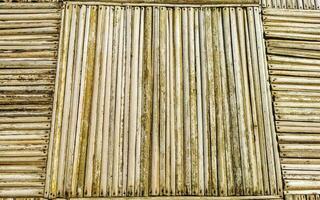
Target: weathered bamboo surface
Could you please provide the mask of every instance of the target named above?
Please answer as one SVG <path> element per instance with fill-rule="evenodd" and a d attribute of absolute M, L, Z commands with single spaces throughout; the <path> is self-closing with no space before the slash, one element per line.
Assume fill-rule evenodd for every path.
<path fill-rule="evenodd" d="M 267 8 L 287 9 L 295 9 L 306 10 L 303 12 L 307 13 L 311 11 L 312 12 L 311 10 L 319 10 L 320 8 L 320 0 L 260 0 L 260 3 L 262 7 Z"/>
<path fill-rule="evenodd" d="M 47 154 L 47 149 L 49 141 L 50 125 L 52 113 L 53 93 L 55 78 L 57 48 L 60 20 L 60 12 L 58 5 L 46 4 L 41 5 L 12 3 L 10 4 L 0 4 L 0 196 L 12 197 L 27 196 L 43 196 L 44 192 L 45 174 Z"/>
<path fill-rule="evenodd" d="M 190 195 L 205 196 L 239 196 L 280 195 L 282 191 L 279 160 L 272 112 L 271 95 L 267 84 L 268 74 L 264 50 L 263 33 L 259 7 L 199 8 L 190 7 L 126 6 L 81 5 L 66 3 L 64 7 L 61 49 L 59 56 L 52 128 L 52 137 L 50 141 L 45 196 L 50 198 L 63 197 L 84 197 Z"/>
<path fill-rule="evenodd" d="M 320 194 L 320 119 L 319 115 L 320 111 L 320 50 L 320 11 L 313 11 L 303 12 L 299 10 L 264 9 L 264 25 L 265 35 L 267 39 L 268 65 L 274 103 L 274 108 L 280 153 L 282 170 L 285 186 L 285 194 Z"/>

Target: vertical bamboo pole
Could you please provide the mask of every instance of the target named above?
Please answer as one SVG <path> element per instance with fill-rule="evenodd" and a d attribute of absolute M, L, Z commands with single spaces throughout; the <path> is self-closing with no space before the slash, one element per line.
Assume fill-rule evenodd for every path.
<path fill-rule="evenodd" d="M 130 81 L 131 71 L 131 47 L 132 41 L 131 43 L 132 19 L 132 7 L 126 7 L 126 28 L 127 26 L 126 35 L 126 42 L 125 65 L 126 63 L 125 70 L 126 75 L 125 80 L 125 104 L 124 113 L 129 113 L 130 109 L 130 87 L 131 79 Z M 123 195 L 127 195 L 127 186 L 128 164 L 128 147 L 129 121 L 129 117 L 130 117 L 128 114 L 124 115 L 123 144 L 123 191 L 122 189 Z"/>
<path fill-rule="evenodd" d="M 146 8 L 142 7 L 140 13 L 140 24 L 139 45 L 139 60 L 138 81 L 138 89 L 137 87 L 138 93 L 138 107 L 137 120 L 138 118 L 137 125 L 137 135 L 136 156 L 136 169 L 135 184 L 136 186 L 135 191 L 135 195 L 137 196 L 141 196 L 141 194 L 142 188 L 140 184 L 141 180 L 141 153 L 142 127 L 141 121 L 142 115 L 142 97 L 143 93 L 142 84 L 142 78 L 143 56 L 144 48 L 143 50 L 144 42 L 143 40 L 144 36 L 144 17 L 145 9 Z"/>
<path fill-rule="evenodd" d="M 153 94 L 153 76 L 152 53 L 152 26 L 153 28 L 152 19 L 152 7 L 147 7 L 145 12 L 144 29 L 144 43 L 143 50 L 144 48 L 143 63 L 143 94 L 143 102 L 142 131 L 145 132 L 141 135 L 144 135 L 143 142 L 144 145 L 142 150 L 141 161 L 141 171 L 142 175 L 141 180 L 141 184 L 143 189 L 140 195 L 145 196 L 149 194 L 149 181 L 150 171 L 149 167 L 150 153 L 151 150 L 150 145 L 152 130 L 152 116 Z"/>
<path fill-rule="evenodd" d="M 159 142 L 160 149 L 159 162 L 159 167 L 160 171 L 159 172 L 160 176 L 159 183 L 159 194 L 163 196 L 165 192 L 166 176 L 166 139 L 166 114 L 168 111 L 166 105 L 166 98 L 167 94 L 166 87 L 166 34 L 166 7 L 160 7 L 159 10 L 160 19 L 159 40 L 159 58 L 160 56 L 159 63 L 159 119 Z"/>
<path fill-rule="evenodd" d="M 184 130 L 183 128 L 184 140 L 184 162 L 185 168 L 184 172 L 185 186 L 185 195 L 191 194 L 191 151 L 190 124 L 191 123 L 190 118 L 190 88 L 189 83 L 190 85 L 189 76 L 189 59 L 190 53 L 188 50 L 189 41 L 188 40 L 189 35 L 188 30 L 188 13 L 187 8 L 182 8 L 182 17 L 181 15 L 182 21 L 182 60 L 183 78 L 182 76 L 183 84 L 183 122 Z"/>
<path fill-rule="evenodd" d="M 175 133 L 171 133 L 171 124 L 173 119 L 171 113 L 171 106 L 170 102 L 171 98 L 170 87 L 171 87 L 170 76 L 170 71 L 172 67 L 171 63 L 170 62 L 170 35 L 169 22 L 170 24 L 169 17 L 169 8 L 164 8 L 166 9 L 165 16 L 165 22 L 164 20 L 165 25 L 166 33 L 165 31 L 166 36 L 165 38 L 166 44 L 165 48 L 166 48 L 166 97 L 166 109 L 167 107 L 166 116 L 166 147 L 165 152 L 166 150 L 165 160 L 166 164 L 165 165 L 165 195 L 170 195 L 171 167 L 172 166 L 171 159 L 170 155 L 172 150 L 171 141 L 171 135 Z"/>
<path fill-rule="evenodd" d="M 106 87 L 105 85 L 106 79 L 108 47 L 109 43 L 109 38 L 111 34 L 109 31 L 110 11 L 110 7 L 101 7 L 102 11 L 102 27 L 103 25 L 102 32 L 102 46 L 100 58 L 101 75 L 100 77 L 99 98 L 98 111 L 97 116 L 98 114 L 96 141 L 97 142 L 95 151 L 96 159 L 101 159 L 95 163 L 94 169 L 96 172 L 94 180 L 96 185 L 96 193 L 102 196 L 106 196 L 105 184 L 104 184 L 106 180 L 105 169 L 103 168 L 104 164 L 104 158 L 107 154 L 107 151 L 103 151 L 103 150 L 107 144 L 104 144 L 104 139 L 103 126 L 105 102 Z"/>
<path fill-rule="evenodd" d="M 113 196 L 113 178 L 115 175 L 113 170 L 115 166 L 114 160 L 115 142 L 117 136 L 115 134 L 115 130 L 116 100 L 117 75 L 117 68 L 119 49 L 119 42 L 120 20 L 120 6 L 116 6 L 112 8 L 114 12 L 113 31 L 113 42 L 111 58 L 111 83 L 110 92 L 109 123 L 109 141 L 108 160 L 113 162 L 108 162 L 108 184 L 107 182 L 108 195 Z"/>
<path fill-rule="evenodd" d="M 123 154 L 124 150 L 124 135 L 125 119 L 124 121 L 125 115 L 125 99 L 126 79 L 126 68 L 127 62 L 126 64 L 127 55 L 126 57 L 127 51 L 127 43 L 126 39 L 127 39 L 126 31 L 127 27 L 126 28 L 127 21 L 128 15 L 127 17 L 126 7 L 121 7 L 123 14 L 123 30 L 121 31 L 124 31 L 122 39 L 123 41 L 122 49 L 123 47 L 122 66 L 121 79 L 122 79 L 120 103 L 120 122 L 119 137 L 119 155 L 118 170 L 119 168 L 118 187 L 117 196 L 124 196 L 123 178 L 124 164 Z"/>
<path fill-rule="evenodd" d="M 138 54 L 139 38 L 140 10 L 137 6 L 134 9 L 133 27 L 132 50 L 133 48 L 132 55 L 132 64 L 131 83 L 130 106 L 130 111 L 129 134 L 129 145 L 128 156 L 129 154 L 128 161 L 128 195 L 130 196 L 134 194 L 134 190 L 135 186 L 134 184 L 135 178 L 135 162 L 136 158 L 135 154 L 136 142 L 137 120 L 137 96 L 138 74 Z"/>
<path fill-rule="evenodd" d="M 92 30 L 94 34 L 95 35 L 90 35 L 93 37 L 92 40 L 96 40 L 96 45 L 94 46 L 95 50 L 96 51 L 91 53 L 93 54 L 88 54 L 89 58 L 90 59 L 94 59 L 89 57 L 95 57 L 94 61 L 92 61 L 94 64 L 93 81 L 92 85 L 93 89 L 92 94 L 92 103 L 89 130 L 88 142 L 87 153 L 85 171 L 85 196 L 92 196 L 92 188 L 93 176 L 94 172 L 93 171 L 94 159 L 95 137 L 96 132 L 97 112 L 98 97 L 100 73 L 100 69 L 99 62 L 97 62 L 99 59 L 101 47 L 100 39 L 101 23 L 101 13 L 96 12 L 98 11 L 97 7 L 92 7 L 92 9 L 95 15 L 98 15 L 97 27 L 93 27 L 98 30 Z M 92 23 L 96 23 L 96 20 Z"/>
<path fill-rule="evenodd" d="M 154 14 L 153 15 L 153 23 L 154 21 L 153 27 L 154 31 L 153 32 L 153 38 L 154 42 L 153 51 L 153 63 L 154 73 L 153 80 L 154 78 L 153 93 L 153 112 L 152 133 L 152 167 L 151 172 L 152 170 L 151 177 L 152 175 L 151 182 L 151 195 L 158 195 L 159 193 L 159 174 L 160 176 L 159 165 L 159 49 L 159 30 L 160 26 L 159 21 L 159 8 L 154 6 L 153 10 Z"/>
<path fill-rule="evenodd" d="M 85 190 L 86 196 L 90 196 L 94 195 L 93 192 L 93 177 L 95 176 L 94 167 L 96 161 L 94 160 L 95 140 L 96 136 L 97 124 L 98 101 L 99 97 L 100 64 L 99 64 L 101 48 L 101 38 L 102 18 L 102 14 L 97 7 L 93 7 L 93 12 L 98 15 L 93 23 L 97 23 L 95 27 L 93 27 L 94 35 L 92 35 L 95 44 L 94 48 L 95 48 L 94 54 L 88 56 L 94 57 L 93 63 L 94 63 L 93 87 L 91 103 L 92 103 L 90 118 L 89 131 L 88 142 L 86 162 L 85 173 L 85 186 L 84 190 Z"/>
<path fill-rule="evenodd" d="M 110 102 L 111 88 L 112 56 L 113 50 L 114 20 L 114 7 L 109 7 L 109 15 L 108 28 L 109 26 L 108 42 L 106 60 L 106 70 L 105 93 L 104 105 L 103 128 L 103 132 L 102 141 L 103 145 L 102 152 L 104 152 L 102 155 L 101 176 L 101 180 L 100 187 L 103 192 L 104 196 L 108 196 L 110 193 L 110 178 L 111 171 L 110 162 L 109 162 L 112 158 L 109 150 L 110 148 L 111 137 L 108 137 L 111 135 L 109 129 L 110 131 L 110 126 L 109 122 L 110 116 Z"/>
<path fill-rule="evenodd" d="M 101 12 L 101 7 L 96 7 L 98 17 L 97 18 L 96 36 L 95 63 L 94 68 L 95 66 L 93 97 L 92 101 L 96 105 L 92 105 L 92 109 L 91 118 L 91 125 L 90 130 L 92 131 L 89 138 L 88 153 L 87 159 L 90 160 L 86 162 L 92 162 L 86 164 L 86 170 L 88 169 L 91 171 L 88 173 L 86 173 L 87 178 L 86 181 L 88 180 L 88 187 L 91 187 L 91 196 L 98 196 L 99 192 L 98 190 L 99 186 L 100 171 L 97 171 L 99 168 L 101 157 L 101 152 L 99 144 L 100 144 L 99 138 L 97 135 L 98 130 L 98 126 L 97 122 L 99 118 L 98 113 L 98 108 L 100 97 L 100 91 L 101 83 L 100 78 L 101 80 L 101 66 L 100 62 L 101 56 L 101 52 L 102 46 L 101 48 L 102 38 L 103 12 Z"/>
<path fill-rule="evenodd" d="M 122 79 L 123 55 L 123 45 L 124 23 L 124 10 L 120 7 L 116 7 L 116 12 L 119 12 L 119 28 L 117 32 L 119 36 L 119 42 L 117 60 L 118 60 L 117 65 L 116 79 L 117 79 L 116 85 L 115 104 L 115 118 L 114 137 L 114 141 L 113 162 L 113 166 L 112 187 L 112 195 L 114 196 L 118 195 L 119 177 L 119 162 L 120 158 L 119 155 L 121 150 L 119 149 L 120 143 L 120 139 L 121 117 L 121 93 L 123 81 Z"/>
<path fill-rule="evenodd" d="M 194 37 L 195 29 L 195 19 L 194 14 L 195 10 L 193 8 L 189 8 L 188 13 L 188 23 L 189 21 L 188 28 L 188 32 L 184 31 L 185 34 L 189 34 L 189 51 L 190 53 L 188 57 L 189 61 L 190 69 L 188 73 L 190 85 L 190 105 L 191 125 L 190 129 L 191 135 L 191 146 L 192 172 L 191 176 L 192 180 L 192 194 L 198 193 L 197 189 L 198 189 L 196 185 L 197 185 L 198 182 L 196 174 L 195 175 L 198 159 L 194 156 L 197 152 L 197 145 L 196 147 L 197 142 L 195 139 L 198 133 L 197 128 L 197 88 L 195 57 L 195 35 Z"/>
<path fill-rule="evenodd" d="M 180 117 L 183 116 L 183 96 L 182 62 L 182 52 L 181 29 L 181 8 L 175 8 L 174 11 L 174 50 L 175 64 L 176 86 L 175 90 L 176 92 L 175 96 L 176 114 L 175 112 L 176 118 L 176 125 L 175 129 L 176 137 L 176 170 L 175 168 L 176 174 L 176 194 L 179 195 L 183 194 L 184 190 L 184 176 L 183 153 L 183 118 Z"/>
<path fill-rule="evenodd" d="M 202 100 L 201 98 L 202 107 L 201 111 L 202 117 L 202 129 L 199 125 L 198 140 L 198 152 L 199 156 L 198 160 L 199 170 L 199 174 L 197 175 L 199 178 L 199 194 L 204 196 L 205 192 L 205 188 L 204 184 L 208 181 L 204 181 L 210 177 L 209 171 L 207 167 L 208 163 L 208 133 L 209 135 L 208 128 L 208 119 L 209 114 L 208 107 L 208 81 L 208 75 L 207 77 L 208 71 L 209 63 L 207 51 L 208 50 L 207 41 L 209 44 L 209 50 L 212 46 L 212 36 L 208 36 L 206 29 L 208 25 L 211 30 L 210 22 L 206 16 L 207 12 L 207 9 L 201 9 L 199 18 L 200 26 L 200 35 L 201 61 L 201 69 L 200 67 L 201 75 L 201 92 Z M 212 57 L 212 54 L 209 56 Z"/>
<path fill-rule="evenodd" d="M 216 27 L 218 34 L 216 43 L 217 45 L 215 49 L 217 59 L 215 59 L 214 67 L 215 71 L 214 70 L 215 80 L 216 100 L 217 108 L 216 112 L 217 120 L 217 125 L 216 129 L 217 133 L 216 138 L 218 140 L 214 140 L 213 141 L 214 137 L 210 138 L 212 143 L 217 143 L 217 187 L 219 196 L 227 196 L 227 181 L 226 164 L 225 145 L 224 128 L 223 130 L 224 123 L 223 114 L 224 110 L 223 106 L 222 89 L 222 79 L 221 81 L 222 75 L 221 68 L 225 68 L 226 62 L 224 56 L 225 52 L 224 51 L 224 37 L 223 32 L 222 9 L 218 8 L 215 14 L 215 18 L 217 22 L 217 27 Z"/>
<path fill-rule="evenodd" d="M 212 33 L 212 53 L 213 59 L 212 66 L 208 66 L 209 85 L 210 103 L 210 133 L 211 131 L 209 142 L 209 146 L 211 147 L 209 152 L 211 157 L 209 171 L 211 170 L 211 181 L 212 187 L 211 185 L 212 190 L 210 194 L 217 195 L 218 191 L 218 164 L 220 157 L 220 153 L 217 147 L 217 139 L 219 131 L 218 127 L 220 127 L 219 123 L 221 119 L 219 117 L 220 112 L 219 101 L 219 96 L 221 95 L 220 88 L 220 81 L 215 79 L 216 77 L 220 76 L 220 72 L 219 68 L 220 64 L 220 54 L 218 50 L 220 47 L 220 37 L 223 35 L 220 35 L 220 25 L 221 21 L 219 9 L 213 8 L 210 13 L 211 17 Z M 223 185 L 226 183 L 223 175 L 220 183 Z"/>
<path fill-rule="evenodd" d="M 175 141 L 176 137 L 175 127 L 176 123 L 175 112 L 175 70 L 174 66 L 175 62 L 174 39 L 173 29 L 174 29 L 173 17 L 174 11 L 172 8 L 168 8 L 169 10 L 169 17 L 168 21 L 169 25 L 169 48 L 170 56 L 169 54 L 170 59 L 169 62 L 170 68 L 169 72 L 170 76 L 170 114 L 171 118 L 170 123 L 170 147 L 171 145 L 170 160 L 171 165 L 170 169 L 171 173 L 170 180 L 171 185 L 170 186 L 170 194 L 173 195 L 176 193 L 176 145 Z"/>
<path fill-rule="evenodd" d="M 74 154 L 72 161 L 72 172 L 70 183 L 67 183 L 67 187 L 71 192 L 71 195 L 68 196 L 77 196 L 77 184 L 79 168 L 79 152 L 80 148 L 79 146 L 80 140 L 79 123 L 78 118 L 81 118 L 81 114 L 83 103 L 81 95 L 83 91 L 83 85 L 81 82 L 83 79 L 84 70 L 83 69 L 82 63 L 84 52 L 83 48 L 84 42 L 84 34 L 86 15 L 86 6 L 81 6 L 79 13 L 79 18 L 77 34 L 77 45 L 76 50 L 77 48 L 75 59 L 75 65 L 78 66 L 76 74 L 80 73 L 78 78 L 76 75 L 75 82 L 76 85 L 73 104 L 78 106 L 74 109 L 72 114 L 71 123 L 74 130 L 70 130 L 70 132 L 75 132 L 75 140 L 73 152 L 69 152 Z M 71 166 L 69 163 L 68 166 Z"/>

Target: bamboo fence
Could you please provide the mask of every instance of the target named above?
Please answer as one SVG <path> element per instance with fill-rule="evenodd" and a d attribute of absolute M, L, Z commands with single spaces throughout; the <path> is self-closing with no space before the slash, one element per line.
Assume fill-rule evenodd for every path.
<path fill-rule="evenodd" d="M 218 7 L 196 8 L 191 7 L 125 6 L 86 5 L 67 2 L 64 6 L 61 50 L 59 55 L 54 114 L 47 172 L 46 197 L 79 197 L 190 195 L 228 196 L 251 195 L 279 195 L 282 191 L 282 186 L 271 104 L 271 97 L 266 83 L 268 76 L 264 48 L 260 11 L 258 7 L 240 7 L 222 8 Z"/>
<path fill-rule="evenodd" d="M 0 196 L 3 200 L 82 199 L 107 199 L 122 200 L 126 199 L 193 200 L 245 200 L 263 199 L 310 200 L 320 199 L 320 31 L 320 0 L 262 0 L 259 5 L 258 0 L 133 0 L 129 2 L 122 0 L 71 1 L 45 0 L 0 0 Z"/>

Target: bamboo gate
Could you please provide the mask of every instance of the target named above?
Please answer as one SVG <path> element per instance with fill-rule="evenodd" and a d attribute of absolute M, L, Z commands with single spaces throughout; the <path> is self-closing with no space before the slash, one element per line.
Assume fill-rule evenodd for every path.
<path fill-rule="evenodd" d="M 235 199 L 320 199 L 320 0 L 314 0 L 174 0 L 98 0 L 94 1 L 16 0 L 1 0 L 0 5 L 0 198 L 9 199 L 175 199 L 197 200 Z"/>

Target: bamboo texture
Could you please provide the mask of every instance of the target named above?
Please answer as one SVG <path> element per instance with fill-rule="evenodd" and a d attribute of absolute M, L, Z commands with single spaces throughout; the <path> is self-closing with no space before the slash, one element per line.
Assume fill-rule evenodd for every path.
<path fill-rule="evenodd" d="M 0 196 L 12 197 L 27 196 L 44 196 L 44 191 L 46 162 L 52 112 L 53 92 L 55 80 L 56 60 L 58 44 L 58 38 L 60 22 L 60 11 L 57 5 L 52 4 L 28 5 L 13 3 L 9 4 L 0 5 Z"/>
<path fill-rule="evenodd" d="M 273 123 L 271 97 L 267 82 L 268 76 L 264 48 L 261 18 L 259 7 L 203 8 L 185 7 L 79 5 L 65 2 L 64 7 L 58 66 L 52 130 L 50 142 L 45 193 L 45 198 L 70 197 L 84 197 L 188 195 L 207 196 L 276 196 L 282 194 L 282 188 L 277 147 Z"/>
<path fill-rule="evenodd" d="M 268 56 L 268 64 L 272 93 L 278 139 L 284 183 L 285 194 L 318 194 L 320 190 L 320 140 L 320 117 L 319 119 L 320 105 L 319 99 L 320 93 L 320 77 L 319 72 L 320 66 L 319 57 L 320 53 L 319 49 L 320 39 L 317 34 L 318 28 L 307 28 L 310 27 L 319 27 L 320 23 L 320 11 L 304 12 L 297 10 L 264 9 L 264 27 L 266 38 Z M 288 199 L 304 199 L 307 197 L 297 195 L 288 197 Z"/>

